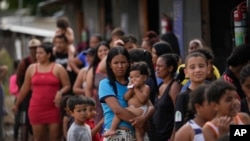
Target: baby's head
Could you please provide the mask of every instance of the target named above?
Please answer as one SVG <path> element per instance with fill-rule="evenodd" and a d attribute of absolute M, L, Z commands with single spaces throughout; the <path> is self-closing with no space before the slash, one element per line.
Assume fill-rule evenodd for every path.
<path fill-rule="evenodd" d="M 129 78 L 130 76 L 130 80 L 132 83 L 136 83 L 140 85 L 140 86 L 145 84 L 145 82 L 149 76 L 150 75 L 150 71 L 148 65 L 145 63 L 147 62 L 141 61 L 137 62 L 136 62 L 131 65 L 130 69 L 130 73 Z"/>

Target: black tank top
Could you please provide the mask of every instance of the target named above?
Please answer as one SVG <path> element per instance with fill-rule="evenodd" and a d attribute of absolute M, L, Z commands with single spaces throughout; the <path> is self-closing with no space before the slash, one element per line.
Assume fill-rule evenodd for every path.
<path fill-rule="evenodd" d="M 155 105 L 154 103 L 155 111 L 152 119 L 152 123 L 150 129 L 150 139 L 156 141 L 165 141 L 169 139 L 172 133 L 174 125 L 174 112 L 175 110 L 173 102 L 170 96 L 169 95 L 169 91 L 172 85 L 175 81 L 176 80 L 172 80 L 165 90 L 163 94 L 160 98 L 156 97 L 155 100 Z"/>

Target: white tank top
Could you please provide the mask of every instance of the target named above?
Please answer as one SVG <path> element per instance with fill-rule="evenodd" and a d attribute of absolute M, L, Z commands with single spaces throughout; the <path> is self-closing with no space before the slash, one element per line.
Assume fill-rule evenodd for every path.
<path fill-rule="evenodd" d="M 186 123 L 188 123 L 194 131 L 194 136 L 193 141 L 205 141 L 202 131 L 202 127 L 201 127 L 196 123 L 194 122 L 196 121 L 190 120 Z"/>

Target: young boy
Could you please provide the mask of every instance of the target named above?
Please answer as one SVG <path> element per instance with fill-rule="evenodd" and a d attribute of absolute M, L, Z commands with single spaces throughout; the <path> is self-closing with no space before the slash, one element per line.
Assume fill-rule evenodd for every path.
<path fill-rule="evenodd" d="M 102 130 L 102 126 L 104 121 L 103 117 L 95 126 L 94 119 L 97 113 L 96 112 L 96 102 L 93 98 L 89 97 L 86 97 L 87 103 L 87 120 L 84 122 L 89 125 L 91 129 L 92 141 L 99 141 L 101 140 L 100 131 Z"/>
<path fill-rule="evenodd" d="M 75 95 L 71 97 L 68 102 L 68 106 L 72 116 L 74 117 L 74 121 L 70 127 L 68 131 L 67 137 L 67 141 L 92 141 L 91 132 L 91 131 L 90 127 L 86 124 L 85 123 L 87 116 L 87 102 L 85 97 L 83 96 Z"/>

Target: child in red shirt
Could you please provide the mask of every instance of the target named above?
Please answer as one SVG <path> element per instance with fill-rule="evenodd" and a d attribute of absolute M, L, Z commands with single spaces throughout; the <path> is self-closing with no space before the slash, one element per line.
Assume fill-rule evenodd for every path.
<path fill-rule="evenodd" d="M 87 101 L 87 120 L 84 122 L 89 125 L 91 129 L 92 139 L 92 141 L 100 141 L 102 140 L 100 134 L 101 129 L 102 131 L 102 126 L 104 121 L 103 117 L 97 124 L 94 123 L 94 119 L 97 113 L 96 112 L 96 102 L 93 98 L 89 97 L 86 97 Z"/>

